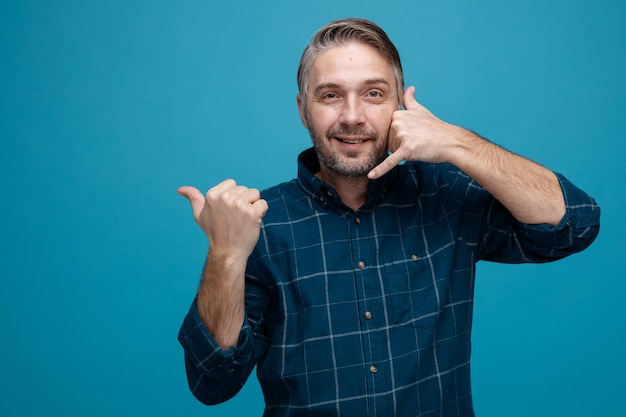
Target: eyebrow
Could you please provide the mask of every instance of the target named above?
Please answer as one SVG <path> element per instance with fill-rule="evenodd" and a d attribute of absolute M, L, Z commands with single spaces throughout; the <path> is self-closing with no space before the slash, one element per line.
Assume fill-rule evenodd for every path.
<path fill-rule="evenodd" d="M 342 88 L 340 84 L 332 82 L 329 82 L 318 85 L 313 91 L 314 96 L 318 94 L 323 90 L 329 89 L 333 89 Z M 383 78 L 374 78 L 368 79 L 362 83 L 367 86 L 380 85 L 384 85 L 390 88 L 391 86 L 387 80 Z"/>

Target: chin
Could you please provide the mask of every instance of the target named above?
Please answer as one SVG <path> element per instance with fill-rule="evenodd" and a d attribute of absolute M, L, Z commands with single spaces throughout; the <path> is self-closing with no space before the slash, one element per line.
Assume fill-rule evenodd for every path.
<path fill-rule="evenodd" d="M 331 162 L 328 166 L 328 168 L 337 173 L 349 177 L 362 177 L 367 175 L 374 167 L 379 165 L 371 160 L 363 160 L 345 159 L 343 160 L 335 160 Z"/>

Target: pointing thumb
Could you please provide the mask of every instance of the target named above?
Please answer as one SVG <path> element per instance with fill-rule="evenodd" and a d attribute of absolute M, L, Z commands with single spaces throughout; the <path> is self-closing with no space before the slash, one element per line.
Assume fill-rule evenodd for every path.
<path fill-rule="evenodd" d="M 190 186 L 183 186 L 177 189 L 178 194 L 186 198 L 190 203 L 192 207 L 194 214 L 199 213 L 204 206 L 205 200 L 204 196 L 197 188 Z"/>

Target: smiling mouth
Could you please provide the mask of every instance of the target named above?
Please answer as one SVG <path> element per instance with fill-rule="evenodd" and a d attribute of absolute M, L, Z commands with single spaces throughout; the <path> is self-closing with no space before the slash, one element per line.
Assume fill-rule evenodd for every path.
<path fill-rule="evenodd" d="M 327 133 L 327 138 L 332 138 L 343 144 L 355 146 L 364 144 L 370 141 L 376 141 L 377 137 L 376 132 L 362 127 L 343 127 L 345 128 L 330 129 Z"/>
<path fill-rule="evenodd" d="M 350 144 L 360 144 L 365 142 L 369 140 L 368 138 L 363 139 L 345 138 L 336 137 L 337 140 L 343 143 Z"/>

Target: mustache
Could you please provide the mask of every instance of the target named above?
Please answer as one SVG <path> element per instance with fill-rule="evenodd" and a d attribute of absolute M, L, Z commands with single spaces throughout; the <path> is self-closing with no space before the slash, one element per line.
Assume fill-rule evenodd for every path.
<path fill-rule="evenodd" d="M 374 140 L 378 140 L 378 136 L 376 132 L 372 130 L 368 130 L 361 127 L 356 126 L 352 127 L 330 128 L 327 132 L 327 137 L 345 136 L 350 137 L 363 137 Z"/>

